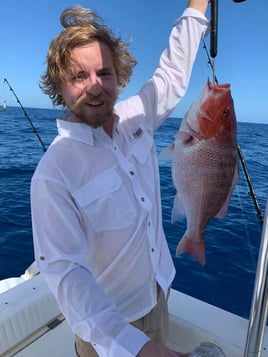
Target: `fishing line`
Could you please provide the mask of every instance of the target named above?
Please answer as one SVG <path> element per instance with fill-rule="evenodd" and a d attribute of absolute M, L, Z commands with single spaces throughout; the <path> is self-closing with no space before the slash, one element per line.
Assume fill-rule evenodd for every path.
<path fill-rule="evenodd" d="M 263 217 L 257 198 L 249 173 L 247 166 L 245 161 L 239 144 L 237 146 L 239 158 L 247 183 L 250 193 L 250 195 L 252 198 L 260 223 L 263 224 Z M 216 84 L 218 84 L 218 80 L 215 74 L 215 66 L 212 61 L 210 56 L 205 42 L 203 38 L 203 47 L 208 57 L 208 63 L 214 73 L 214 79 Z"/>
<path fill-rule="evenodd" d="M 39 141 L 41 145 L 44 152 L 46 152 L 46 147 L 44 143 L 38 133 L 36 129 L 26 111 L 16 94 L 12 87 L 6 78 L 4 80 L 4 84 L 6 83 L 9 87 L 10 91 L 12 92 L 21 108 L 23 112 L 25 117 L 29 123 L 31 127 L 34 134 L 35 134 Z"/>
<path fill-rule="evenodd" d="M 205 42 L 203 38 L 203 48 L 204 48 L 208 58 L 208 63 L 212 71 L 213 77 L 213 84 L 219 84 L 216 76 L 215 63 L 215 57 L 217 56 L 218 34 L 218 0 L 211 0 L 211 11 L 210 18 L 211 16 L 210 25 L 210 53 L 209 53 Z M 255 193 L 246 164 L 239 144 L 237 145 L 238 153 L 239 157 L 242 168 L 245 175 L 249 190 L 255 206 L 260 223 L 263 224 L 263 216 Z M 246 0 L 232 0 L 235 2 L 241 2 Z"/>
<path fill-rule="evenodd" d="M 242 192 L 240 192 L 240 188 L 239 185 L 236 185 L 235 190 L 237 194 L 237 198 L 238 198 L 241 210 L 240 215 L 241 213 L 242 218 L 241 221 L 243 222 L 244 230 L 245 233 L 241 240 L 242 244 L 248 247 L 248 252 L 250 257 L 251 263 L 251 265 L 255 270 L 256 266 L 256 257 L 254 256 L 253 249 L 249 248 L 253 246 L 256 245 L 252 243 L 251 235 L 250 235 L 248 223 L 248 215 L 249 214 L 244 212 L 243 208 L 244 200 L 243 203 L 241 198 Z M 256 215 L 252 215 L 254 216 L 254 223 L 257 223 L 257 219 Z M 254 208 L 255 207 L 251 206 L 251 210 L 252 211 L 248 212 L 253 214 Z M 261 235 L 261 228 L 259 232 Z"/>
<path fill-rule="evenodd" d="M 267 295 L 268 291 L 267 280 L 268 263 L 267 258 L 267 215 L 268 213 L 266 204 L 265 218 L 266 222 L 263 228 L 260 247 L 253 293 L 250 312 L 248 328 L 245 346 L 244 357 L 255 355 L 260 355 L 260 351 L 263 350 L 263 342 L 268 313 L 267 306 Z M 240 161 L 249 187 L 251 196 L 254 202 L 261 225 L 262 225 L 264 221 L 248 172 L 239 144 L 237 147 Z M 211 62 L 209 57 L 209 63 L 212 63 L 213 74 L 215 73 L 214 61 Z M 211 10 L 211 15 L 213 15 L 215 20 L 217 23 L 217 17 Z M 211 0 L 211 5 L 215 2 L 217 7 L 218 0 Z M 235 2 L 240 3 L 246 0 L 232 0 Z M 217 34 L 217 27 L 214 26 L 214 31 L 216 28 L 216 36 Z M 215 36 L 215 32 L 211 36 Z M 213 43 L 217 45 L 217 42 Z"/>

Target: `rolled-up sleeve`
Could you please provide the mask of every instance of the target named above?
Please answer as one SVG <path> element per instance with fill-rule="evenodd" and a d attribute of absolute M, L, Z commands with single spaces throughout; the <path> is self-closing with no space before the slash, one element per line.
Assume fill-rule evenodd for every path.
<path fill-rule="evenodd" d="M 190 80 L 193 66 L 199 47 L 201 39 L 205 36 L 208 26 L 208 20 L 199 12 L 188 7 L 183 14 L 175 23 L 170 36 L 168 46 L 161 56 L 158 67 L 154 74 L 153 79 L 154 86 L 157 88 L 156 109 L 156 117 L 158 120 L 157 127 L 161 124 L 163 119 L 167 117 L 173 111 L 185 94 Z"/>
<path fill-rule="evenodd" d="M 129 99 L 118 104 L 117 109 L 124 111 L 130 118 L 137 110 L 151 128 L 155 131 L 171 113 L 179 103 L 185 94 L 189 84 L 193 66 L 199 47 L 201 39 L 207 34 L 209 27 L 209 22 L 203 14 L 196 10 L 191 8 L 187 8 L 179 19 L 175 21 L 169 39 L 168 46 L 162 53 L 157 67 L 153 75 L 141 89 L 137 95 L 129 98 Z"/>

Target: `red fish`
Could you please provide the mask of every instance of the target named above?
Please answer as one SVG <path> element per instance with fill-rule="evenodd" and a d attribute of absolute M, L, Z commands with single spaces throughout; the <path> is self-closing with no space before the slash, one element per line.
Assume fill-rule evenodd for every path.
<path fill-rule="evenodd" d="M 213 217 L 223 218 L 227 212 L 228 202 L 238 178 L 238 158 L 236 117 L 229 84 L 213 85 L 209 80 L 204 89 L 196 101 L 191 105 L 182 122 L 173 145 L 173 152 L 172 173 L 173 183 L 177 191 L 172 212 L 172 221 L 174 221 L 182 214 L 186 216 L 187 224 L 186 232 L 180 241 L 176 250 L 177 255 L 188 253 L 204 266 L 206 261 L 204 234 L 208 221 Z"/>

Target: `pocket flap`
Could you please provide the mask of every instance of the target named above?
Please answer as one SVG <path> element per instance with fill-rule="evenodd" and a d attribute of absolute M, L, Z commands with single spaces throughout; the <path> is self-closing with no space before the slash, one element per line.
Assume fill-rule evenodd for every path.
<path fill-rule="evenodd" d="M 73 196 L 78 203 L 83 207 L 88 205 L 102 197 L 114 191 L 118 190 L 121 184 L 121 180 L 117 173 L 116 173 L 114 169 L 111 169 L 104 172 L 97 176 L 91 181 L 75 192 L 74 191 Z"/>

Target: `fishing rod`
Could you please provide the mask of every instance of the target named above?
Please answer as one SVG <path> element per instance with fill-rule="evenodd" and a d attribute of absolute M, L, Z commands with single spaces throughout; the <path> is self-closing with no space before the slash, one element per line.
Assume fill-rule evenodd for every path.
<path fill-rule="evenodd" d="M 268 312 L 267 311 L 267 298 L 268 294 L 267 275 L 268 268 L 267 253 L 267 228 L 267 218 L 268 212 L 266 206 L 265 218 L 266 224 L 264 225 L 259 254 L 253 294 L 246 340 L 245 344 L 244 357 L 255 356 L 260 356 L 261 352 L 263 349 L 263 341 Z M 211 0 L 211 29 L 213 30 L 211 34 L 211 45 L 210 52 L 213 57 L 212 61 L 206 48 L 204 40 L 203 41 L 209 59 L 209 63 L 212 69 L 214 79 L 218 85 L 215 74 L 215 66 L 214 59 L 217 54 L 217 4 L 218 0 Z M 240 147 L 237 145 L 239 157 L 250 191 L 252 197 L 257 211 L 260 222 L 262 225 L 264 221 L 250 178 Z M 232 0 L 235 2 L 241 2 L 246 0 Z"/>
<path fill-rule="evenodd" d="M 213 83 L 214 85 L 216 81 L 215 70 L 215 59 L 217 55 L 218 35 L 218 0 L 210 0 L 211 4 L 210 25 L 210 57 L 213 59 L 209 59 L 209 60 L 213 74 Z M 246 0 L 233 0 L 233 2 L 238 3 L 245 1 Z"/>
<path fill-rule="evenodd" d="M 212 70 L 214 71 L 214 60 L 217 55 L 218 35 L 218 0 L 210 0 L 211 5 L 210 10 L 211 10 L 210 15 L 210 55 L 212 59 L 210 62 L 212 66 Z M 238 3 L 246 1 L 247 0 L 232 0 L 233 2 Z"/>
<path fill-rule="evenodd" d="M 211 15 L 210 25 L 211 29 L 210 36 L 210 54 L 203 38 L 203 43 L 208 59 L 208 64 L 210 65 L 213 75 L 213 84 L 218 84 L 218 82 L 215 71 L 215 59 L 217 55 L 217 48 L 218 42 L 217 44 L 218 32 L 218 0 L 211 0 L 211 12 L 210 17 Z M 246 179 L 250 192 L 252 198 L 259 218 L 261 224 L 263 224 L 263 216 L 255 193 L 246 164 L 239 144 L 237 146 L 239 157 Z M 240 3 L 246 0 L 233 0 L 233 2 Z"/>
<path fill-rule="evenodd" d="M 211 0 L 211 4 L 210 25 L 210 50 L 209 63 L 211 67 L 213 75 L 213 85 L 217 81 L 215 72 L 215 59 L 217 55 L 218 35 L 218 0 Z"/>
<path fill-rule="evenodd" d="M 47 150 L 45 145 L 38 133 L 30 118 L 27 113 L 19 99 L 16 94 L 12 87 L 6 78 L 4 78 L 4 83 L 6 83 L 9 87 L 10 91 L 12 92 L 21 108 L 23 112 L 25 117 L 29 123 L 31 127 L 33 132 L 37 137 L 41 145 L 44 152 Z"/>

